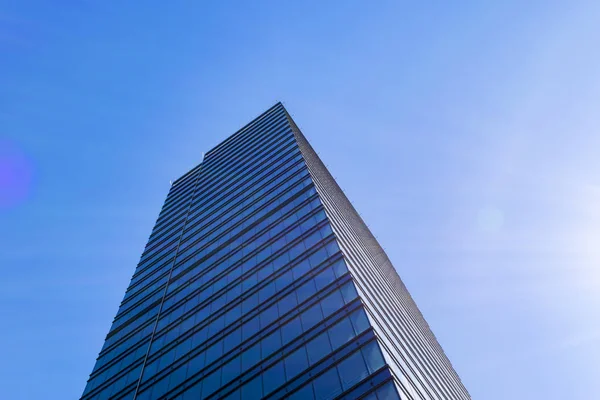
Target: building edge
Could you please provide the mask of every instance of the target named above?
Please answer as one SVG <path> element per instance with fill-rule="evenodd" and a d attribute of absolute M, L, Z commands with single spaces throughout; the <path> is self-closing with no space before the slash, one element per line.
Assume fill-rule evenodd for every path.
<path fill-rule="evenodd" d="M 435 378 L 427 384 L 432 387 L 424 389 L 431 397 L 465 399 L 471 399 L 469 394 L 442 348 L 387 255 L 363 220 L 298 127 L 288 111 L 283 107 L 285 113 L 319 195 L 325 206 L 325 211 L 331 224 L 363 302 L 369 313 L 369 317 L 383 348 L 386 358 L 394 358 L 389 363 L 406 364 L 392 354 L 390 346 L 399 345 L 387 333 L 389 327 L 385 327 L 372 315 L 378 312 L 377 301 L 363 282 L 365 279 L 369 279 L 365 274 L 373 273 L 380 276 L 380 280 L 374 284 L 387 287 L 386 293 L 397 299 L 400 309 L 387 311 L 398 312 L 404 316 L 403 321 L 396 321 L 392 329 L 398 333 L 404 329 L 400 326 L 404 323 L 416 329 L 416 335 L 420 337 L 421 344 L 425 343 L 430 347 L 427 355 L 439 361 L 439 365 L 433 363 L 424 374 L 432 374 Z M 418 398 L 414 388 L 407 387 L 408 380 L 405 375 L 408 371 L 396 368 L 394 372 L 395 377 L 405 393 Z M 352 254 L 351 245 L 346 244 L 344 240 L 350 240 L 363 249 L 365 254 Z M 369 264 L 370 270 L 364 271 L 364 264 Z"/>

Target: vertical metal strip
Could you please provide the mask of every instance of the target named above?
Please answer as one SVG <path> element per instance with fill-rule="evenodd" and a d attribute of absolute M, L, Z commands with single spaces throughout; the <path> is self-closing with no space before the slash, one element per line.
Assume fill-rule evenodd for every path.
<path fill-rule="evenodd" d="M 198 188 L 198 184 L 202 171 L 202 163 L 197 172 L 196 179 L 194 183 L 194 189 L 192 193 L 181 232 L 179 238 L 170 270 L 161 301 L 159 309 L 151 336 L 147 351 L 145 355 L 140 374 L 134 394 L 133 400 L 136 400 L 143 376 L 143 375 L 155 334 L 169 286 L 173 270 L 177 260 L 177 257 L 183 235 L 186 228 L 191 208 L 193 202 Z"/>

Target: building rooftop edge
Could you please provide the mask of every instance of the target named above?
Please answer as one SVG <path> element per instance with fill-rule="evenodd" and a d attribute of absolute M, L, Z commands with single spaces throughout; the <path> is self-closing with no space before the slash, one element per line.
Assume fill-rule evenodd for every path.
<path fill-rule="evenodd" d="M 191 168 L 179 177 L 173 180 L 171 186 L 175 186 L 180 181 L 198 168 L 212 153 L 234 137 L 244 131 L 249 127 L 261 119 L 270 112 L 274 109 L 279 106 L 283 108 L 287 112 L 281 101 L 277 101 L 277 102 L 259 115 L 230 135 L 225 138 L 217 144 L 207 151 L 202 153 L 203 155 L 201 161 L 197 164 Z"/>

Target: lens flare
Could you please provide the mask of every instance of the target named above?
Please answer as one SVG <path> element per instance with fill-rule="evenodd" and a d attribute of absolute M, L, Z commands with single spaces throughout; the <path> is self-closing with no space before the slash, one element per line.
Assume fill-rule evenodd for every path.
<path fill-rule="evenodd" d="M 14 207 L 20 204 L 26 200 L 31 190 L 33 168 L 29 159 L 26 155 L 16 144 L 0 138 L 0 211 L 6 210 Z"/>

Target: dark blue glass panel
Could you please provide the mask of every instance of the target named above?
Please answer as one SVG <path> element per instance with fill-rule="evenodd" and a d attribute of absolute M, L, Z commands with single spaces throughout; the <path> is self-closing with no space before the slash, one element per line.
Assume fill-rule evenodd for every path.
<path fill-rule="evenodd" d="M 342 387 L 338 375 L 337 370 L 334 368 L 327 371 L 314 380 L 313 385 L 316 400 L 327 400 L 332 399 L 336 396 L 342 392 Z"/>

